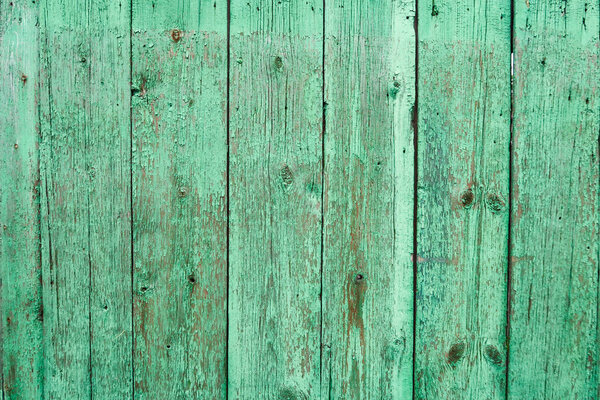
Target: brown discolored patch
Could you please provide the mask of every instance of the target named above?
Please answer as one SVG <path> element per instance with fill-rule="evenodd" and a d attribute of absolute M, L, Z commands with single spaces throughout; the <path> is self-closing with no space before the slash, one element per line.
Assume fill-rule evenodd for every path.
<path fill-rule="evenodd" d="M 486 199 L 486 203 L 491 212 L 495 214 L 500 212 L 504 209 L 505 205 L 504 201 L 496 194 L 493 193 L 488 195 Z"/>
<path fill-rule="evenodd" d="M 484 354 L 487 360 L 492 363 L 496 365 L 502 365 L 503 361 L 503 358 L 500 352 L 497 348 L 496 346 L 491 345 L 487 345 L 484 350 Z"/>
<path fill-rule="evenodd" d="M 469 208 L 473 205 L 475 197 L 473 192 L 470 188 L 461 194 L 460 199 L 460 204 L 461 204 L 463 208 Z"/>
<path fill-rule="evenodd" d="M 348 328 L 355 327 L 360 330 L 361 340 L 364 339 L 363 307 L 367 286 L 367 280 L 364 274 L 360 273 L 352 273 L 348 278 L 346 290 L 346 294 L 348 310 L 348 317 L 349 323 Z"/>
<path fill-rule="evenodd" d="M 464 356 L 466 348 L 466 344 L 464 342 L 460 342 L 452 345 L 446 357 L 447 361 L 447 363 L 454 367 Z"/>
<path fill-rule="evenodd" d="M 44 311 L 43 304 L 40 304 L 38 308 L 38 310 L 36 318 L 38 321 L 43 322 L 44 318 Z"/>
<path fill-rule="evenodd" d="M 277 69 L 281 69 L 283 66 L 283 61 L 281 57 L 280 56 L 276 56 L 274 60 L 274 64 Z"/>
<path fill-rule="evenodd" d="M 293 174 L 291 170 L 288 165 L 284 165 L 281 169 L 280 172 L 280 176 L 284 184 L 284 185 L 288 186 L 292 184 L 294 179 Z"/>
<path fill-rule="evenodd" d="M 172 40 L 176 43 L 179 42 L 183 35 L 182 31 L 178 29 L 173 29 L 171 32 L 171 36 Z"/>
<path fill-rule="evenodd" d="M 280 390 L 277 397 L 278 400 L 307 400 L 308 396 L 297 388 L 289 386 L 285 386 L 280 389 Z"/>

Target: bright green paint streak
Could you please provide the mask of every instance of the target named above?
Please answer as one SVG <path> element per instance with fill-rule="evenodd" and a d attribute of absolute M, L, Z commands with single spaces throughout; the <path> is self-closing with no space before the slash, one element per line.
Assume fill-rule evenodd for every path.
<path fill-rule="evenodd" d="M 320 289 L 322 130 L 322 4 L 318 1 L 273 2 L 269 0 L 231 0 L 230 169 L 229 380 L 229 397 L 237 399 L 300 399 L 319 398 L 320 330 Z"/>
<path fill-rule="evenodd" d="M 510 0 L 448 1 L 436 0 L 433 4 L 427 1 L 419 1 L 419 127 L 417 243 L 418 247 L 417 270 L 416 368 L 415 392 L 418 399 L 503 399 L 505 395 L 507 279 L 510 111 Z"/>
<path fill-rule="evenodd" d="M 515 13 L 514 124 L 512 246 L 512 291 L 510 347 L 509 398 L 580 399 L 599 399 L 598 276 L 600 244 L 599 237 L 599 158 L 598 135 L 600 127 L 599 76 L 599 3 L 581 0 L 565 1 L 530 0 L 516 3 Z"/>
<path fill-rule="evenodd" d="M 411 258 L 413 247 L 414 134 L 411 122 L 415 98 L 415 63 L 414 1 L 354 1 L 328 0 L 326 4 L 325 89 L 326 115 L 325 152 L 323 302 L 323 321 L 322 398 L 341 399 L 404 399 L 412 397 L 413 269 Z"/>
<path fill-rule="evenodd" d="M 225 399 L 226 381 L 226 226 L 227 221 L 226 194 L 227 141 L 226 124 L 227 74 L 226 1 L 183 1 L 175 5 L 170 1 L 136 1 L 133 6 L 132 64 L 133 68 L 133 197 L 134 275 L 135 397 L 139 399 Z"/>
<path fill-rule="evenodd" d="M 37 55 L 38 49 L 37 6 L 20 0 L 11 6 L 6 2 L 0 3 L 0 74 L 2 81 L 0 88 L 0 282 L 0 333 L 2 354 L 0 362 L 2 369 L 2 399 L 36 399 L 41 397 L 43 384 L 41 339 L 42 335 L 41 282 L 38 213 L 39 205 L 38 136 L 38 110 L 36 101 L 39 64 Z"/>

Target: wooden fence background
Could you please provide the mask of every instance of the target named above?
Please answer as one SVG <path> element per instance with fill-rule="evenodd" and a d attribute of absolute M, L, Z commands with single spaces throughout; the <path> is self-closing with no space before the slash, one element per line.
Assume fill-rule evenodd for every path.
<path fill-rule="evenodd" d="M 2 399 L 596 399 L 600 398 L 599 285 L 600 172 L 599 167 L 599 1 L 592 0 L 0 0 L 0 123 L 1 347 Z"/>

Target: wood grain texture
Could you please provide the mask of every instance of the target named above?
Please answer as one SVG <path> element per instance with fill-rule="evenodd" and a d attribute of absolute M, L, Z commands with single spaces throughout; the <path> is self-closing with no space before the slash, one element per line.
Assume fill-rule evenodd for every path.
<path fill-rule="evenodd" d="M 322 399 L 403 399 L 412 397 L 413 271 L 411 256 L 413 249 L 413 230 L 414 134 L 411 122 L 415 98 L 415 2 L 381 0 L 373 2 L 330 0 L 326 2 L 325 79 L 326 131 L 325 135 L 324 216 Z"/>
<path fill-rule="evenodd" d="M 41 155 L 42 204 L 42 249 L 44 320 L 44 393 L 46 398 L 121 398 L 131 396 L 131 284 L 130 197 L 129 70 L 129 8 L 117 1 L 103 1 L 87 5 L 66 1 L 41 1 L 41 48 L 42 52 L 41 87 L 42 140 Z"/>
<path fill-rule="evenodd" d="M 132 366 L 132 309 L 131 204 L 130 59 L 130 4 L 119 0 L 96 0 L 88 9 L 89 72 L 88 117 L 86 124 L 89 133 L 86 144 L 88 176 L 90 176 L 88 202 L 89 211 L 90 293 L 90 336 L 91 392 L 93 400 L 131 398 L 133 393 Z"/>
<path fill-rule="evenodd" d="M 237 399 L 306 399 L 319 397 L 320 340 L 320 285 L 322 134 L 322 2 L 310 0 L 277 2 L 259 0 L 231 0 L 230 75 L 230 200 L 229 397 Z"/>
<path fill-rule="evenodd" d="M 27 1 L 0 2 L 0 75 L 3 81 L 0 87 L 0 329 L 1 352 L 2 399 L 39 399 L 42 395 L 43 376 L 42 329 L 43 311 L 41 301 L 41 274 L 39 236 L 39 137 L 38 114 L 39 57 L 38 6 Z"/>
<path fill-rule="evenodd" d="M 548 1 L 530 0 L 516 3 L 514 41 L 514 97 L 512 242 L 510 361 L 508 393 L 511 399 L 537 398 L 552 399 L 594 399 L 599 397 L 598 295 L 599 229 L 599 106 L 599 3 L 581 0 L 565 1 Z"/>
<path fill-rule="evenodd" d="M 416 398 L 501 399 L 505 397 L 508 221 L 510 114 L 510 0 L 450 1 L 419 1 L 419 144 L 418 165 L 417 266 L 415 376 Z"/>
<path fill-rule="evenodd" d="M 183 1 L 179 2 L 135 0 L 133 6 L 132 68 L 133 146 L 134 280 L 135 397 L 139 399 L 225 399 L 226 381 L 226 220 L 226 172 L 227 38 L 226 1 Z"/>

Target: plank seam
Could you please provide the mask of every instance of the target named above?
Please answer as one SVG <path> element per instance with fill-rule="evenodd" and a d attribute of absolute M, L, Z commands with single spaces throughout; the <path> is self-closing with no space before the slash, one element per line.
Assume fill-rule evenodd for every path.
<path fill-rule="evenodd" d="M 325 14 L 326 0 L 322 0 L 322 77 L 321 75 L 322 82 L 322 118 L 321 151 L 321 233 L 320 264 L 320 322 L 319 373 L 319 388 L 320 398 L 323 398 L 322 390 L 323 356 L 323 333 L 324 328 L 323 323 L 323 306 L 324 298 L 323 294 L 324 270 L 324 223 L 325 219 L 324 208 L 325 176 L 325 144 L 326 122 L 325 95 L 325 57 L 326 45 Z M 327 397 L 330 398 L 330 390 Z"/>
<path fill-rule="evenodd" d="M 43 274 L 43 259 L 42 254 L 43 250 L 42 239 L 42 197 L 41 192 L 42 188 L 41 177 L 41 156 L 43 140 L 42 139 L 42 112 L 41 101 L 37 101 L 38 142 L 37 161 L 37 182 L 38 188 L 37 205 L 38 245 L 39 275 L 40 305 L 41 324 L 40 347 L 41 359 L 39 385 L 40 383 L 40 393 L 43 398 L 44 393 L 45 371 L 45 346 L 43 345 L 44 335 L 44 317 L 43 319 L 44 305 Z M 37 98 L 41 99 L 42 84 L 41 86 L 42 76 L 42 36 L 41 32 L 42 26 L 40 22 L 37 34 L 38 46 L 37 53 L 38 61 L 37 82 L 35 90 Z M 36 8 L 37 19 L 39 23 L 41 17 L 39 3 Z M 2 389 L 3 399 L 4 400 L 4 389 Z"/>
<path fill-rule="evenodd" d="M 418 118 L 419 92 L 419 37 L 418 33 L 419 17 L 419 0 L 415 0 L 415 14 L 414 21 L 415 43 L 415 67 L 414 84 L 415 96 L 412 114 L 413 144 L 413 252 L 412 262 L 413 264 L 413 319 L 412 323 L 413 333 L 412 343 L 413 347 L 412 352 L 412 399 L 416 399 L 416 338 L 417 332 L 416 328 L 417 314 L 417 254 L 418 244 L 417 233 L 418 223 L 417 219 L 418 207 Z"/>
<path fill-rule="evenodd" d="M 229 329 L 230 325 L 229 316 L 229 296 L 230 262 L 230 78 L 231 40 L 231 0 L 227 0 L 226 23 L 227 47 L 226 86 L 226 178 L 226 268 L 226 311 L 225 344 L 225 375 L 224 379 L 225 383 L 225 399 L 229 399 Z"/>
<path fill-rule="evenodd" d="M 509 145 L 508 192 L 508 221 L 507 244 L 507 275 L 506 314 L 505 341 L 506 362 L 505 371 L 505 391 L 504 396 L 507 400 L 509 396 L 509 378 L 510 350 L 511 307 L 512 300 L 511 296 L 512 288 L 512 263 L 511 259 L 512 255 L 512 234 L 513 192 L 513 156 L 514 152 L 513 143 L 514 117 L 514 79 L 513 75 L 514 45 L 514 0 L 510 0 L 510 47 L 510 98 Z"/>
<path fill-rule="evenodd" d="M 134 306 L 134 234 L 134 217 L 133 194 L 133 103 L 131 94 L 129 97 L 129 106 L 130 122 L 129 126 L 130 140 L 130 216 L 130 264 L 131 302 L 131 390 L 132 400 L 135 399 L 135 336 L 134 317 L 135 313 Z M 132 93 L 133 87 L 133 49 L 132 45 L 133 25 L 133 0 L 130 0 L 129 21 L 129 28 L 130 32 L 129 39 L 129 74 L 130 94 Z"/>
<path fill-rule="evenodd" d="M 87 245 L 88 267 L 88 366 L 89 388 L 89 399 L 93 400 L 93 389 L 92 340 L 92 264 L 91 259 L 92 255 L 91 244 L 91 218 L 90 195 L 91 190 L 88 180 L 87 195 Z M 90 165 L 88 160 L 89 150 L 90 131 L 86 122 L 85 131 L 85 156 L 84 156 L 86 168 Z M 87 9 L 86 39 L 88 40 L 88 54 L 92 55 L 92 43 L 90 35 L 90 16 L 91 10 Z M 87 63 L 87 95 L 90 99 L 92 92 L 91 79 L 91 68 L 92 62 Z M 91 121 L 92 117 L 89 110 L 86 110 L 85 118 L 85 122 Z"/>

